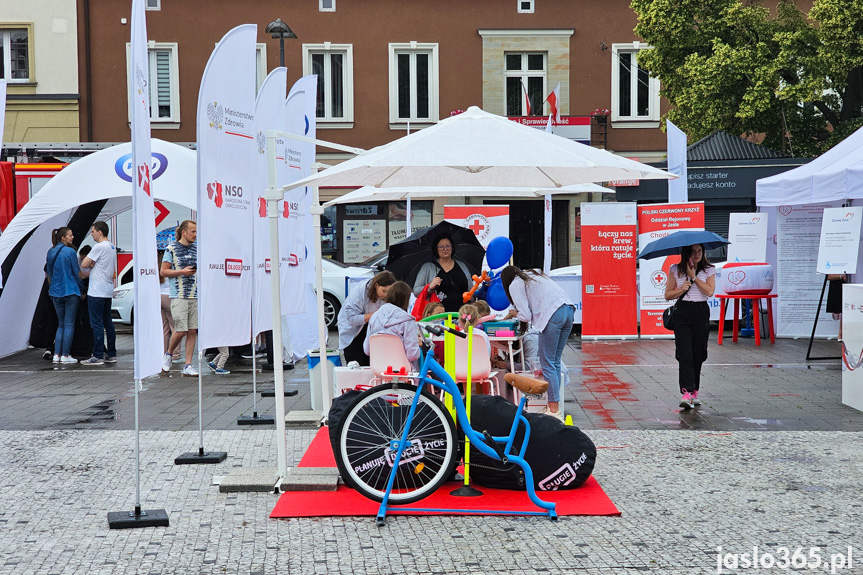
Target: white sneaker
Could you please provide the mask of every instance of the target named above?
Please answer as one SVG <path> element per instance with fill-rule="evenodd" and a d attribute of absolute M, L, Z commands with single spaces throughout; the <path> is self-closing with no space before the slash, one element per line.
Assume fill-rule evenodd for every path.
<path fill-rule="evenodd" d="M 54 364 L 60 363 L 61 359 L 59 355 L 55 354 L 53 356 L 52 363 L 56 363 Z"/>
<path fill-rule="evenodd" d="M 74 364 L 78 363 L 78 360 L 70 356 L 62 356 L 59 361 L 63 364 Z"/>
<path fill-rule="evenodd" d="M 563 413 L 560 409 L 556 412 L 553 412 L 546 406 L 538 413 L 552 417 L 559 420 L 559 421 L 564 422 L 564 418 Z"/>
<path fill-rule="evenodd" d="M 162 366 L 161 368 L 163 372 L 169 372 L 171 368 L 172 358 L 171 354 L 165 353 L 162 359 Z"/>
<path fill-rule="evenodd" d="M 194 368 L 191 364 L 187 364 L 182 371 L 182 375 L 184 376 L 197 377 L 199 374 Z"/>

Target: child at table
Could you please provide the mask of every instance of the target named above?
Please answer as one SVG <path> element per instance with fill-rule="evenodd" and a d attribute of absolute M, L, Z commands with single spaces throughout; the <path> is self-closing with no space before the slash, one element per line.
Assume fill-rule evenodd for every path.
<path fill-rule="evenodd" d="M 421 352 L 419 343 L 420 339 L 416 322 L 414 318 L 407 310 L 409 306 L 412 290 L 410 286 L 403 282 L 395 282 L 389 288 L 384 300 L 384 305 L 374 312 L 369 321 L 367 334 L 363 344 L 365 354 L 370 354 L 370 347 L 369 338 L 376 334 L 392 334 L 400 337 L 404 346 L 406 358 L 412 363 L 415 371 Z"/>
<path fill-rule="evenodd" d="M 424 309 L 423 314 L 423 319 L 436 315 L 445 313 L 445 309 L 444 305 L 440 302 L 429 302 Z"/>
<path fill-rule="evenodd" d="M 495 316 L 490 307 L 488 303 L 484 300 L 477 299 L 474 304 L 477 308 L 479 315 L 479 322 L 476 326 L 484 330 L 483 322 L 488 321 L 494 321 Z"/>
<path fill-rule="evenodd" d="M 491 343 L 486 333 L 482 330 L 477 328 L 480 317 L 480 313 L 476 305 L 472 304 L 464 304 L 459 310 L 459 324 L 463 331 L 467 332 L 469 327 L 474 327 L 474 334 L 480 334 L 484 340 L 489 354 L 491 354 Z"/>

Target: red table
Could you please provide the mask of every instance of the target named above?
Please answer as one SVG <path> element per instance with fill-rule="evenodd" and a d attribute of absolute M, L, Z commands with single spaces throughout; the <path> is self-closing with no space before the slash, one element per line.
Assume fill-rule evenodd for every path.
<path fill-rule="evenodd" d="M 753 310 L 757 306 L 758 311 L 757 315 L 753 313 L 753 319 L 755 335 L 755 345 L 759 347 L 761 343 L 760 322 L 760 303 L 762 299 L 766 300 L 768 315 L 768 327 L 771 344 L 775 343 L 775 336 L 773 323 L 772 300 L 776 298 L 778 294 L 750 295 L 721 294 L 716 296 L 720 301 L 720 316 L 718 338 L 718 345 L 722 345 L 723 339 L 724 323 L 726 315 L 726 300 L 730 299 L 734 299 L 733 330 L 732 342 L 737 342 L 739 330 L 739 312 L 740 300 L 747 299 L 752 300 Z"/>

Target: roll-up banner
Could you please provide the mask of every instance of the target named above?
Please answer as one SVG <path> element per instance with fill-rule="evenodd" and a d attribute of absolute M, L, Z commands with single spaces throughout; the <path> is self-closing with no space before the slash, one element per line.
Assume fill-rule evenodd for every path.
<path fill-rule="evenodd" d="M 823 216 L 825 209 L 841 207 L 841 201 L 814 204 L 778 206 L 777 215 L 777 270 L 776 274 L 778 298 L 776 308 L 776 335 L 780 337 L 810 337 L 824 283 L 824 277 L 816 272 Z M 826 313 L 826 293 L 818 319 L 815 335 L 821 337 L 835 337 L 838 332 L 838 321 L 834 320 L 831 314 Z"/>
<path fill-rule="evenodd" d="M 268 183 L 267 164 L 266 131 L 271 129 L 284 130 L 285 101 L 287 89 L 287 68 L 279 67 L 270 72 L 262 84 L 257 97 L 255 109 L 256 143 L 256 167 L 253 194 L 255 210 L 254 225 L 253 307 L 252 305 L 254 335 L 272 329 L 272 295 L 270 274 L 272 266 L 270 254 L 270 233 L 265 194 Z M 286 166 L 284 150 L 284 139 L 280 138 L 277 142 L 276 173 L 276 185 L 284 185 Z"/>
<path fill-rule="evenodd" d="M 855 284 L 844 284 L 843 289 L 842 304 L 843 315 L 842 366 L 842 382 L 841 399 L 842 403 L 863 412 L 863 312 L 863 285 Z"/>
<path fill-rule="evenodd" d="M 150 77 L 144 1 L 133 1 L 131 48 L 132 81 L 130 83 L 131 137 L 133 170 L 132 210 L 134 269 L 134 300 L 135 318 L 134 341 L 134 379 L 139 380 L 160 372 L 164 344 L 162 327 L 160 286 L 158 268 L 153 197 L 150 117 L 149 88 Z M 0 136 L 2 136 L 2 120 L 0 120 Z"/>
<path fill-rule="evenodd" d="M 581 203 L 582 257 L 582 338 L 634 338 L 638 337 L 637 322 L 636 264 L 636 203 L 609 203 Z"/>
<path fill-rule="evenodd" d="M 255 62 L 257 27 L 247 23 L 230 30 L 221 40 L 211 55 L 202 78 L 198 102 L 197 132 L 198 152 L 198 291 L 199 319 L 198 348 L 247 344 L 250 340 L 251 318 L 254 199 L 256 157 L 255 120 Z"/>
<path fill-rule="evenodd" d="M 643 260 L 639 261 L 640 329 L 641 337 L 673 337 L 673 333 L 662 326 L 662 314 L 666 307 L 674 303 L 666 301 L 664 296 L 666 283 L 669 279 L 669 270 L 671 265 L 678 262 L 681 258 L 677 255 Z M 673 204 L 653 204 L 638 206 L 638 248 L 639 252 L 649 243 L 677 231 L 704 229 L 704 202 L 688 202 Z"/>

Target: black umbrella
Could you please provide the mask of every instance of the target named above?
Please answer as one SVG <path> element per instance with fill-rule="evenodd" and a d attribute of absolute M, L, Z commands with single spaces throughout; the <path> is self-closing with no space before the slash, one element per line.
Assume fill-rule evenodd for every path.
<path fill-rule="evenodd" d="M 446 221 L 442 221 L 430 227 L 415 233 L 403 240 L 390 246 L 386 269 L 394 274 L 396 278 L 413 286 L 420 268 L 423 264 L 434 260 L 432 246 L 437 238 L 442 235 L 448 235 L 453 241 L 453 257 L 464 262 L 472 274 L 479 274 L 482 267 L 485 250 L 471 230 Z"/>

